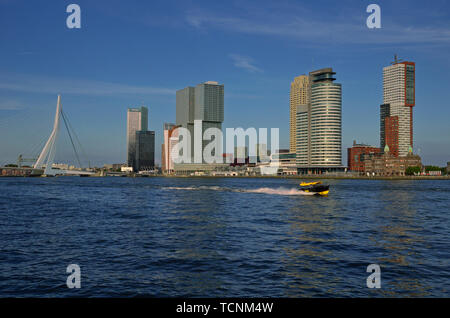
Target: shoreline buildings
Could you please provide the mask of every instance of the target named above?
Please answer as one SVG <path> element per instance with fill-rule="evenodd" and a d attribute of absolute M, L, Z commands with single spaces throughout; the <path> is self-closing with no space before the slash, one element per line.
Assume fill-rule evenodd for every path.
<path fill-rule="evenodd" d="M 127 115 L 127 163 L 128 167 L 132 167 L 135 172 L 142 170 L 149 170 L 154 169 L 155 164 L 154 160 L 155 138 L 155 131 L 148 131 L 148 108 L 143 106 L 139 108 L 128 108 Z"/>
<path fill-rule="evenodd" d="M 296 133 L 295 137 L 291 135 L 291 144 L 294 139 L 295 144 L 296 156 L 299 174 L 320 174 L 328 172 L 337 172 L 345 169 L 342 165 L 342 91 L 341 84 L 335 83 L 334 75 L 337 74 L 330 68 L 323 68 L 309 73 L 309 77 L 304 75 L 296 78 L 291 86 L 291 110 L 293 105 L 292 101 L 296 100 Z M 292 91 L 293 87 L 297 92 Z M 297 79 L 298 84 L 294 84 Z"/>
<path fill-rule="evenodd" d="M 365 160 L 370 156 L 381 153 L 381 149 L 373 146 L 362 144 L 357 144 L 355 140 L 352 147 L 348 149 L 348 158 L 347 156 L 348 164 L 348 169 L 351 171 L 361 172 L 365 172 L 366 169 Z"/>
<path fill-rule="evenodd" d="M 411 147 L 409 153 L 405 156 L 397 156 L 393 154 L 389 151 L 389 147 L 386 145 L 383 153 L 374 154 L 370 154 L 364 159 L 365 171 L 364 169 L 365 174 L 375 176 L 406 176 L 406 169 L 409 167 L 419 167 L 421 170 L 422 168 L 421 158 L 417 155 L 413 155 Z"/>
<path fill-rule="evenodd" d="M 348 161 L 350 170 L 357 172 L 375 176 L 404 176 L 408 167 L 417 167 L 422 168 L 421 158 L 417 155 L 413 155 L 413 108 L 415 105 L 415 63 L 407 61 L 403 62 L 399 60 L 395 54 L 394 62 L 389 66 L 383 68 L 383 103 L 380 107 L 380 148 L 368 147 L 364 147 L 354 144 L 352 148 L 348 148 Z"/>

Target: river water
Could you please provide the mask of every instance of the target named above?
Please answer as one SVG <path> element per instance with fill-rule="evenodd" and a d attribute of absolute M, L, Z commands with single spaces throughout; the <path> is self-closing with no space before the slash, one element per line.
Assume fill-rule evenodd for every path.
<path fill-rule="evenodd" d="M 329 197 L 303 196 L 296 189 L 299 181 L 294 179 L 238 178 L 95 178 L 60 177 L 56 178 L 0 178 L 0 297 L 131 297 L 135 296 L 168 297 L 403 297 L 450 297 L 450 181 L 441 180 L 431 181 L 330 180 L 331 189 Z M 369 289 L 366 284 L 368 264 L 378 264 L 381 269 L 381 289 Z M 66 285 L 68 264 L 78 264 L 81 270 L 81 289 L 69 289 Z"/>

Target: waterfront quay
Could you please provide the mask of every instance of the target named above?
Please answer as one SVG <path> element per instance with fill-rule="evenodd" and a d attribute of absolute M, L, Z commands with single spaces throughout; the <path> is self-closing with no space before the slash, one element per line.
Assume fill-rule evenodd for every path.
<path fill-rule="evenodd" d="M 315 180 L 319 179 L 330 180 L 406 180 L 450 180 L 450 175 L 442 176 L 370 176 L 346 174 L 334 175 L 330 174 L 312 175 L 192 175 L 160 174 L 137 174 L 133 173 L 129 174 L 117 172 L 109 172 L 105 173 L 99 172 L 98 173 L 87 176 L 91 178 L 112 177 L 143 178 L 152 177 L 177 178 L 227 178 L 245 178 L 288 179 L 292 179 L 307 180 L 311 179 Z M 33 169 L 27 168 L 6 168 L 0 167 L 0 177 L 39 177 L 43 175 L 37 175 L 32 173 Z M 72 174 L 70 175 L 60 175 L 57 177 L 75 176 Z"/>

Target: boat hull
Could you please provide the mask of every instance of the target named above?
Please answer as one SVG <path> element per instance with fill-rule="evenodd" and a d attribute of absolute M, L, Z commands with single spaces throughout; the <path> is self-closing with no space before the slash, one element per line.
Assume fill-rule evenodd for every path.
<path fill-rule="evenodd" d="M 306 187 L 299 189 L 302 191 L 309 194 L 314 194 L 323 196 L 327 196 L 329 192 L 329 185 L 313 185 L 315 186 Z"/>

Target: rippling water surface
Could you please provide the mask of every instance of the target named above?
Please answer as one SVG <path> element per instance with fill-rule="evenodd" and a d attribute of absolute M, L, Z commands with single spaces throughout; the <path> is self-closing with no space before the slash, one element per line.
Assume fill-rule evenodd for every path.
<path fill-rule="evenodd" d="M 113 296 L 124 297 L 136 296 L 249 297 L 308 297 L 347 296 L 362 297 L 431 296 L 450 297 L 450 181 L 414 181 L 330 180 L 331 192 L 328 197 L 304 196 L 296 192 L 297 180 L 288 179 L 200 178 L 95 178 L 60 177 L 56 178 L 0 178 L 0 297 L 92 296 L 97 297 Z M 382 289 L 374 290 L 366 288 L 367 266 L 373 263 L 381 265 Z M 73 262 L 81 267 L 81 289 L 67 289 L 66 284 L 66 267 Z"/>

